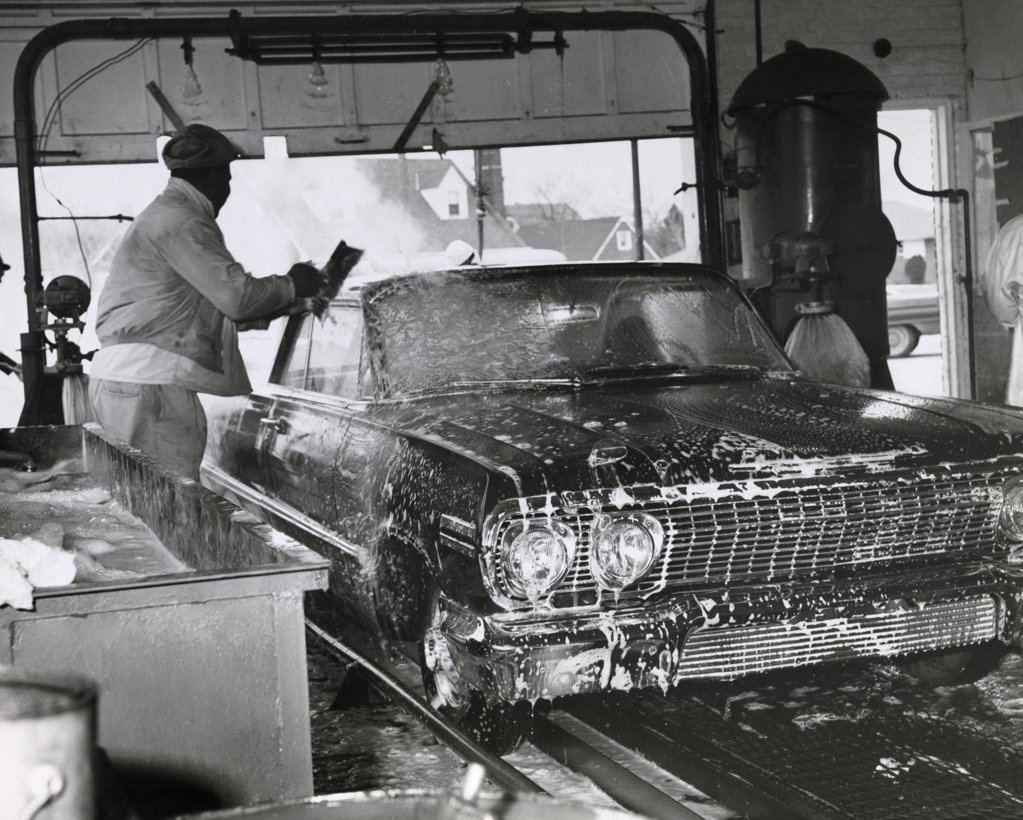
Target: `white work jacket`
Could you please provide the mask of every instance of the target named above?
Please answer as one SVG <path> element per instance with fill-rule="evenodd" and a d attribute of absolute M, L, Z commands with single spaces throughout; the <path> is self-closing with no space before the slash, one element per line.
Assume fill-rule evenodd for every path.
<path fill-rule="evenodd" d="M 234 322 L 249 322 L 279 311 L 294 301 L 294 285 L 288 276 L 255 277 L 245 271 L 226 248 L 209 199 L 184 180 L 171 177 L 166 189 L 136 218 L 115 255 L 109 276 L 99 299 L 96 329 L 102 348 L 96 355 L 90 372 L 93 377 L 121 381 L 176 384 L 200 391 L 232 396 L 249 391 L 249 385 L 237 344 Z"/>
<path fill-rule="evenodd" d="M 1006 403 L 1023 407 L 1023 306 L 1020 301 L 1023 296 L 1023 214 L 1008 221 L 1000 230 L 987 255 L 980 278 L 985 300 L 994 318 L 1006 327 L 1013 329 L 1006 399 Z"/>

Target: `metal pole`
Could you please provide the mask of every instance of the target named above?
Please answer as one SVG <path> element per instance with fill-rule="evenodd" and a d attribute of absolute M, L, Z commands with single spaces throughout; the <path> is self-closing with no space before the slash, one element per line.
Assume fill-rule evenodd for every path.
<path fill-rule="evenodd" d="M 695 151 L 698 180 L 697 192 L 701 203 L 700 211 L 706 221 L 701 238 L 704 260 L 723 271 L 728 270 L 724 247 L 724 221 L 722 199 L 720 156 L 719 117 L 720 113 L 717 71 L 716 17 L 716 0 L 707 0 L 704 16 L 704 34 L 706 50 L 706 62 L 703 78 L 707 90 L 702 115 L 694 113 L 694 124 L 696 128 Z M 690 70 L 695 72 L 695 68 L 691 63 Z M 691 82 L 695 89 L 696 79 Z"/>
<path fill-rule="evenodd" d="M 633 211 L 635 227 L 635 244 L 634 259 L 643 260 L 645 255 L 644 250 L 644 233 L 642 207 L 641 186 L 638 142 L 635 138 L 630 141 L 631 152 L 633 195 Z"/>
<path fill-rule="evenodd" d="M 474 150 L 475 182 L 476 192 L 475 215 L 477 223 L 477 262 L 482 265 L 484 248 L 484 223 L 486 210 L 481 150 Z"/>
<path fill-rule="evenodd" d="M 762 25 L 762 15 L 761 0 L 754 0 L 755 38 L 755 44 L 756 66 L 758 67 L 762 64 L 763 60 Z"/>

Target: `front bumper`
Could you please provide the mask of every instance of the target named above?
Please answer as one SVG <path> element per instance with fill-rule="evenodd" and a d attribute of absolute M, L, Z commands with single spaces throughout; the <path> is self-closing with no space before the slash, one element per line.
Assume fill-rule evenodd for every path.
<path fill-rule="evenodd" d="M 995 638 L 1008 643 L 1020 632 L 1023 568 L 978 564 L 970 567 L 938 568 L 854 581 L 788 584 L 676 593 L 644 607 L 568 614 L 546 610 L 483 616 L 445 600 L 444 632 L 455 668 L 469 686 L 508 701 L 635 688 L 666 687 L 694 678 L 731 679 L 754 673 L 849 659 L 893 657 L 923 651 L 978 644 Z"/>

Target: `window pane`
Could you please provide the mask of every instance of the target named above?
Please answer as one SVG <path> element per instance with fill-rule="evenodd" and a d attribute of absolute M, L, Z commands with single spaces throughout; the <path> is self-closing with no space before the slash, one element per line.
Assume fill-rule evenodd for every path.
<path fill-rule="evenodd" d="M 303 388 L 305 381 L 306 366 L 309 354 L 309 341 L 313 318 L 311 315 L 305 317 L 298 332 L 292 338 L 292 343 L 285 360 L 277 383 L 288 387 Z"/>
<path fill-rule="evenodd" d="M 643 140 L 639 141 L 640 179 L 645 250 L 645 258 L 655 257 L 665 261 L 700 262 L 699 201 L 697 190 L 693 185 L 696 181 L 696 165 L 693 140 L 688 138 Z M 689 184 L 685 191 L 680 190 L 685 182 Z"/>
<path fill-rule="evenodd" d="M 888 284 L 930 284 L 929 295 L 936 296 L 937 264 L 935 218 L 935 199 L 918 194 L 905 187 L 894 174 L 894 141 L 880 134 L 878 138 L 882 208 L 895 230 L 899 251 L 887 280 Z M 900 152 L 900 167 L 907 179 L 927 191 L 935 188 L 933 111 L 927 109 L 879 111 L 878 125 L 898 137 L 904 149 Z"/>
<path fill-rule="evenodd" d="M 335 307 L 315 326 L 309 360 L 307 388 L 313 391 L 351 399 L 357 395 L 362 331 L 362 314 L 356 307 Z"/>
<path fill-rule="evenodd" d="M 630 145 L 626 140 L 618 142 L 505 148 L 500 151 L 505 212 L 515 228 L 515 238 L 527 248 L 554 254 L 567 261 L 622 259 L 616 233 L 622 219 L 632 227 L 634 211 Z M 487 242 L 483 256 L 485 263 L 493 243 Z"/>

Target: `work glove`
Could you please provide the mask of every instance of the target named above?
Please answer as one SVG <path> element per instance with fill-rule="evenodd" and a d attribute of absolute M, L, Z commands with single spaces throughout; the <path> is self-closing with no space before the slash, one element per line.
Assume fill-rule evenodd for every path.
<path fill-rule="evenodd" d="M 292 265 L 287 274 L 292 279 L 297 299 L 315 296 L 320 290 L 324 281 L 319 270 L 311 264 L 299 262 Z"/>
<path fill-rule="evenodd" d="M 285 308 L 284 315 L 300 315 L 311 312 L 315 309 L 316 297 L 306 297 L 304 298 L 296 298 L 295 301 Z"/>
<path fill-rule="evenodd" d="M 272 321 L 283 316 L 289 316 L 300 315 L 314 311 L 316 299 L 310 297 L 297 298 L 290 303 L 270 313 L 256 319 L 243 322 L 235 322 L 237 331 L 260 330 L 266 330 Z M 0 361 L 0 370 L 4 366 Z"/>

